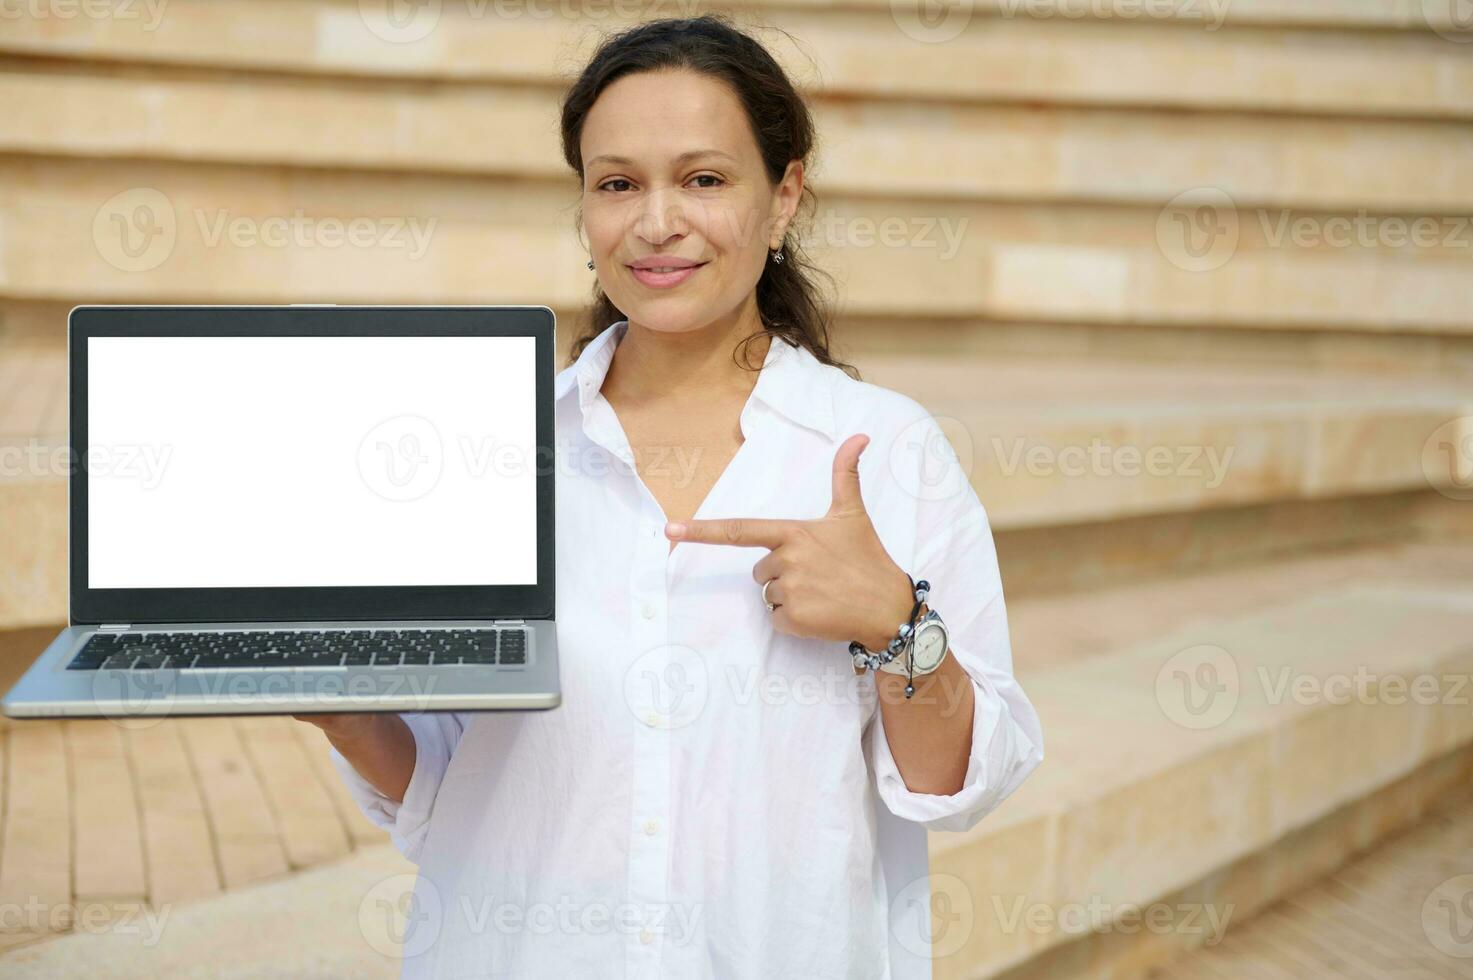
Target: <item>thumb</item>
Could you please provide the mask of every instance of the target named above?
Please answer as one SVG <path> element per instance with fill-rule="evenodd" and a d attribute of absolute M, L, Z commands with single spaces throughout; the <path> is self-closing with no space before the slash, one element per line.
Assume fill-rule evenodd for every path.
<path fill-rule="evenodd" d="M 829 513 L 863 511 L 863 507 L 858 468 L 859 459 L 870 438 L 862 433 L 848 438 L 836 452 L 833 463 L 832 480 L 832 500 Z"/>

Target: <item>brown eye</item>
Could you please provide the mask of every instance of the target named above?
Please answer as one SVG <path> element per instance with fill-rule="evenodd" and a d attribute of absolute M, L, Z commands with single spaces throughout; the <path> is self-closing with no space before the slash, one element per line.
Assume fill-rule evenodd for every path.
<path fill-rule="evenodd" d="M 629 184 L 629 181 L 622 178 L 617 178 L 606 182 L 599 187 L 600 190 L 608 188 L 614 184 Z"/>

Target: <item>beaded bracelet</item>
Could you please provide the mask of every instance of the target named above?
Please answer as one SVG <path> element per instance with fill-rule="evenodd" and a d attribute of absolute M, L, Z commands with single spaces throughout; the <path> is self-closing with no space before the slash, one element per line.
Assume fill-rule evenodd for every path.
<path fill-rule="evenodd" d="M 907 621 L 899 625 L 896 636 L 890 640 L 885 650 L 877 653 L 868 651 L 859 641 L 851 641 L 849 648 L 855 668 L 876 670 L 881 666 L 894 660 L 906 646 L 912 632 L 920 609 L 929 594 L 929 582 L 923 579 L 918 582 L 907 575 L 915 597 L 915 602 Z"/>

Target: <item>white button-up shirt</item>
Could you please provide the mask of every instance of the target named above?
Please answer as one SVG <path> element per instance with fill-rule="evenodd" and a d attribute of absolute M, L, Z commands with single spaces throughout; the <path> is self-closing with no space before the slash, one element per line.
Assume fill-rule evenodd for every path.
<path fill-rule="evenodd" d="M 333 758 L 359 805 L 420 868 L 402 972 L 407 977 L 629 978 L 929 978 L 930 909 L 926 830 L 964 832 L 1000 804 L 1044 758 L 1037 713 L 1014 679 L 1003 595 L 988 519 L 938 423 L 912 398 L 851 378 L 803 350 L 774 339 L 740 421 L 744 441 L 694 517 L 818 518 L 830 507 L 832 457 L 845 437 L 862 431 L 872 437 L 858 464 L 864 503 L 887 553 L 913 578 L 931 581 L 930 603 L 950 628 L 950 648 L 975 684 L 972 739 L 963 789 L 948 797 L 908 791 L 887 742 L 872 672 L 856 676 L 845 642 L 799 638 L 775 630 L 750 570 L 767 551 L 683 542 L 670 551 L 661 508 L 634 468 L 634 455 L 601 385 L 628 322 L 607 327 L 555 381 L 557 448 L 557 626 L 564 700 L 554 711 L 404 714 L 416 741 L 417 761 L 402 805 L 375 791 L 334 749 Z"/>

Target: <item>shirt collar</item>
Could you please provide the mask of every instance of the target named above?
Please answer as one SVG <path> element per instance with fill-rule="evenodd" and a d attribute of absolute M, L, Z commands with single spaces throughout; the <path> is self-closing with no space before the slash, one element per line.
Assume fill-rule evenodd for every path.
<path fill-rule="evenodd" d="M 752 394 L 755 398 L 789 420 L 822 433 L 831 440 L 837 437 L 832 388 L 833 377 L 807 348 L 790 345 L 779 337 L 773 337 Z M 576 387 L 581 409 L 585 415 L 601 387 L 618 344 L 627 332 L 628 320 L 621 320 L 609 326 L 588 344 L 575 362 L 558 375 L 554 384 L 554 399 L 560 400 Z"/>

